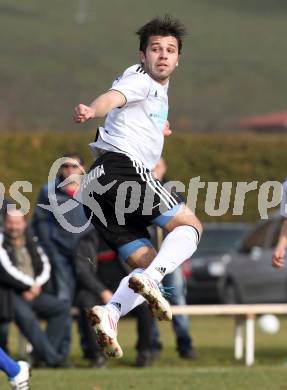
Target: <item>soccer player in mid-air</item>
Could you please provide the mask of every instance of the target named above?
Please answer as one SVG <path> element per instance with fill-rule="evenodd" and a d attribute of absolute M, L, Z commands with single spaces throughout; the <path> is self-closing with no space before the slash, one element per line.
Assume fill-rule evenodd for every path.
<path fill-rule="evenodd" d="M 110 89 L 95 99 L 89 106 L 80 103 L 75 109 L 74 120 L 78 123 L 82 123 L 90 119 L 106 117 L 104 128 L 99 128 L 95 142 L 91 145 L 97 152 L 99 156 L 91 168 L 88 176 L 90 200 L 99 203 L 107 224 L 93 214 L 92 221 L 99 232 L 110 246 L 117 250 L 121 258 L 135 269 L 130 275 L 124 278 L 108 304 L 91 308 L 88 314 L 97 335 L 98 342 L 107 356 L 121 357 L 123 353 L 117 339 L 117 321 L 146 299 L 156 317 L 162 320 L 170 320 L 172 315 L 170 306 L 162 295 L 158 285 L 166 274 L 172 272 L 195 252 L 202 232 L 201 223 L 190 209 L 174 194 L 169 192 L 150 173 L 162 155 L 164 136 L 171 133 L 167 122 L 168 110 L 168 89 L 170 76 L 178 65 L 182 47 L 182 40 L 186 29 L 179 21 L 167 16 L 162 19 L 156 17 L 137 31 L 140 42 L 140 63 L 127 68 L 122 75 L 116 79 Z M 165 229 L 168 233 L 158 253 L 153 249 L 146 226 L 155 224 Z M 134 191 L 128 191 L 124 203 L 121 199 L 125 183 L 132 183 L 140 193 L 137 209 Z M 134 203 L 126 215 L 124 225 L 118 215 L 121 211 L 124 215 L 126 204 Z M 153 194 L 153 201 L 147 213 L 146 193 Z M 105 191 L 96 191 L 96 181 Z M 122 205 L 123 210 L 119 210 L 118 204 Z M 94 181 L 95 189 L 91 188 Z"/>

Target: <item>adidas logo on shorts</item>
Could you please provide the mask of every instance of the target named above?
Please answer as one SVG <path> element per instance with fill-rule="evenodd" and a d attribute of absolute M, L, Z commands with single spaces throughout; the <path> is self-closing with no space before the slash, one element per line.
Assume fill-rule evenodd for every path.
<path fill-rule="evenodd" d="M 160 273 L 163 275 L 165 275 L 166 269 L 165 267 L 156 267 L 155 269 Z"/>

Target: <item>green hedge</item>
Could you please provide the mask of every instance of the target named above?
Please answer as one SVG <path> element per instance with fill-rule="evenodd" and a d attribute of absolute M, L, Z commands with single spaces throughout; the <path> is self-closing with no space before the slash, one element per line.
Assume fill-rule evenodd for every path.
<path fill-rule="evenodd" d="M 268 180 L 282 181 L 287 175 L 287 136 L 281 134 L 221 133 L 210 133 L 198 134 L 182 133 L 173 135 L 167 139 L 164 154 L 168 163 L 168 175 L 170 179 L 182 181 L 188 187 L 189 180 L 194 177 L 200 176 L 203 182 L 213 181 L 218 182 L 229 181 L 234 183 L 238 181 L 258 181 L 259 185 Z M 65 133 L 46 132 L 12 133 L 0 133 L 0 140 L 1 144 L 0 153 L 2 163 L 0 167 L 0 180 L 4 185 L 8 196 L 9 186 L 16 180 L 29 180 L 33 186 L 33 192 L 25 194 L 34 206 L 40 186 L 47 181 L 48 172 L 53 161 L 67 151 L 78 151 L 83 155 L 88 165 L 92 162 L 92 155 L 87 145 L 93 140 L 95 134 L 81 130 L 77 132 Z M 258 191 L 252 191 L 246 195 L 246 202 L 243 216 L 239 217 L 232 216 L 231 210 L 225 215 L 217 218 L 206 215 L 204 208 L 206 189 L 201 189 L 198 194 L 197 213 L 203 220 L 218 220 L 225 221 L 234 220 L 255 221 L 259 216 L 257 204 Z M 232 197 L 234 194 L 235 184 L 233 184 Z"/>
<path fill-rule="evenodd" d="M 165 155 L 169 164 L 169 177 L 182 181 L 187 185 L 191 177 L 200 176 L 203 182 L 213 181 L 218 182 L 229 181 L 234 183 L 231 198 L 231 202 L 234 198 L 235 186 L 236 181 L 244 181 L 249 182 L 258 181 L 258 187 L 264 182 L 268 180 L 282 181 L 287 175 L 287 136 L 282 134 L 224 133 L 186 134 L 182 133 L 167 141 Z M 231 209 L 226 215 L 219 218 L 209 217 L 204 211 L 204 206 L 206 190 L 199 190 L 197 209 L 197 213 L 204 220 L 240 221 L 255 221 L 259 216 L 257 203 L 258 191 L 253 191 L 247 194 L 244 210 L 242 217 L 232 216 Z"/>

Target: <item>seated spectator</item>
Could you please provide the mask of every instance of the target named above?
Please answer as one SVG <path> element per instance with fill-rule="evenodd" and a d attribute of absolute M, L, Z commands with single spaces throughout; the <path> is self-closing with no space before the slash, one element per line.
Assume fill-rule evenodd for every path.
<path fill-rule="evenodd" d="M 54 296 L 44 292 L 43 287 L 49 281 L 51 268 L 48 258 L 37 243 L 36 239 L 29 234 L 26 221 L 23 213 L 19 210 L 10 211 L 5 215 L 4 224 L 4 232 L 0 236 L 0 276 L 2 305 L 0 307 L 0 318 L 8 320 L 13 316 L 17 325 L 22 333 L 32 345 L 34 354 L 37 360 L 48 366 L 53 367 L 62 366 L 63 362 L 63 357 L 58 351 L 63 338 L 65 329 L 63 326 L 68 315 L 68 306 L 64 301 L 60 301 Z M 42 330 L 38 318 L 47 320 L 46 330 Z"/>
<path fill-rule="evenodd" d="M 126 276 L 130 271 L 125 265 L 118 260 L 116 252 L 112 251 L 99 237 L 95 229 L 82 237 L 79 242 L 75 256 L 75 265 L 77 284 L 76 304 L 80 309 L 82 326 L 83 330 L 81 343 L 85 359 L 90 359 L 92 367 L 102 367 L 105 363 L 105 358 L 98 346 L 94 330 L 90 325 L 86 316 L 86 310 L 96 305 L 106 304 L 112 296 L 122 278 Z M 143 303 L 131 312 L 137 319 L 138 341 L 136 346 L 137 352 L 136 367 L 145 367 L 151 365 L 151 334 L 152 316 L 147 304 Z"/>

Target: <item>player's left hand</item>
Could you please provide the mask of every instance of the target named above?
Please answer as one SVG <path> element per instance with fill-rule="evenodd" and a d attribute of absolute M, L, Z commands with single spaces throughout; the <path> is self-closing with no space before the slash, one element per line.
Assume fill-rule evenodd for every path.
<path fill-rule="evenodd" d="M 166 138 L 166 136 L 170 136 L 172 134 L 172 130 L 170 129 L 170 125 L 169 121 L 166 121 L 163 128 L 163 134 Z"/>
<path fill-rule="evenodd" d="M 285 264 L 285 249 L 283 248 L 276 248 L 273 254 L 272 261 L 272 266 L 275 268 L 283 268 Z"/>
<path fill-rule="evenodd" d="M 100 295 L 102 300 L 104 304 L 107 304 L 110 300 L 112 298 L 113 294 L 110 290 L 106 289 L 105 290 L 104 289 Z"/>

